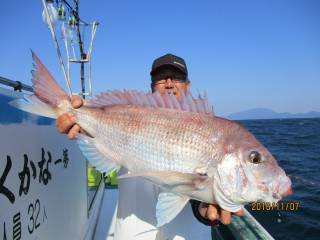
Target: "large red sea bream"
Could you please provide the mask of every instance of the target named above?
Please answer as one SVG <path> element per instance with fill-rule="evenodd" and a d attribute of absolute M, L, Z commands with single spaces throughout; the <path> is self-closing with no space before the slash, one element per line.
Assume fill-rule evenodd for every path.
<path fill-rule="evenodd" d="M 291 182 L 270 153 L 255 137 L 237 123 L 213 115 L 206 99 L 194 99 L 190 96 L 183 95 L 179 101 L 173 95 L 154 93 L 145 93 L 134 91 L 111 91 L 97 95 L 94 99 L 86 102 L 84 106 L 78 109 L 73 109 L 69 98 L 56 82 L 38 58 L 33 54 L 36 70 L 33 71 L 33 81 L 34 95 L 12 102 L 13 105 L 23 110 L 47 117 L 56 118 L 67 111 L 75 116 L 77 122 L 91 137 L 79 133 L 78 140 L 80 148 L 89 161 L 99 170 L 107 173 L 122 166 L 129 170 L 129 174 L 121 177 L 141 176 L 151 181 L 162 188 L 163 192 L 159 196 L 156 211 L 158 226 L 168 223 L 181 211 L 190 198 L 209 203 L 216 203 L 225 210 L 233 212 L 238 211 L 247 203 L 256 201 L 271 202 L 276 202 L 291 193 Z"/>

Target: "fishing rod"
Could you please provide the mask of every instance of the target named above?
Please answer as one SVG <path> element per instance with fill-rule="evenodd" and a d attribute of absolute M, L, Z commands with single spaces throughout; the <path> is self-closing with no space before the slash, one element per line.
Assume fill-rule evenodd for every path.
<path fill-rule="evenodd" d="M 92 96 L 91 60 L 91 56 L 94 37 L 99 23 L 95 21 L 91 23 L 89 23 L 81 19 L 79 15 L 79 0 L 73 0 L 73 7 L 67 0 L 42 0 L 43 8 L 43 20 L 47 25 L 51 33 L 52 39 L 57 52 L 60 66 L 66 83 L 69 96 L 76 95 L 80 95 L 84 98 L 87 96 Z M 70 70 L 71 68 L 70 63 L 75 63 L 80 64 L 81 93 L 79 93 L 72 91 Z M 89 46 L 87 52 L 85 50 L 84 39 L 85 29 L 91 25 L 91 36 Z M 88 64 L 88 85 L 89 89 L 86 93 L 85 74 L 85 64 Z M 66 60 L 66 67 L 63 59 L 60 45 L 64 45 Z M 59 31 L 61 34 L 63 43 L 59 42 L 57 36 Z M 78 51 L 75 47 L 76 43 L 78 46 Z M 74 40 L 74 32 L 76 36 Z M 82 28 L 82 34 L 80 33 Z"/>

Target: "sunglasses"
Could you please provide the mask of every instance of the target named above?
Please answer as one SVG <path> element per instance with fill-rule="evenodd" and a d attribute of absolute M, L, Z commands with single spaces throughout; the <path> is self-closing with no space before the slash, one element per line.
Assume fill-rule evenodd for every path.
<path fill-rule="evenodd" d="M 186 75 L 185 75 L 181 73 L 161 73 L 153 75 L 151 79 L 154 84 L 158 84 L 165 83 L 169 77 L 173 82 L 179 83 L 180 82 L 185 82 L 186 80 Z"/>

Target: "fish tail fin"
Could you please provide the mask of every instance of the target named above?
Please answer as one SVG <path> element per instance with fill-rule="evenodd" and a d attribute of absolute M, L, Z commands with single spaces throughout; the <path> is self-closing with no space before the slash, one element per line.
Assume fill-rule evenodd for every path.
<path fill-rule="evenodd" d="M 33 51 L 31 51 L 35 69 L 32 72 L 33 79 L 32 80 L 34 92 L 35 96 L 44 102 L 49 104 L 54 107 L 57 107 L 62 105 L 61 103 L 67 103 L 63 105 L 67 105 L 71 106 L 70 99 L 63 89 L 61 88 L 52 76 L 47 69 Z"/>
<path fill-rule="evenodd" d="M 12 106 L 27 112 L 42 116 L 56 119 L 57 115 L 55 109 L 48 104 L 44 103 L 37 98 L 37 97 L 33 95 L 33 96 L 22 98 L 24 99 L 17 99 L 10 102 L 8 103 Z"/>
<path fill-rule="evenodd" d="M 12 106 L 27 112 L 33 113 L 34 114 L 51 118 L 57 118 L 58 115 L 65 112 L 69 109 L 72 108 L 71 104 L 70 99 L 64 91 L 58 84 L 51 75 L 47 69 L 33 51 L 31 51 L 35 69 L 31 71 L 33 77 L 32 82 L 34 93 L 34 95 L 30 96 L 26 96 L 22 99 L 13 100 L 9 104 Z"/>

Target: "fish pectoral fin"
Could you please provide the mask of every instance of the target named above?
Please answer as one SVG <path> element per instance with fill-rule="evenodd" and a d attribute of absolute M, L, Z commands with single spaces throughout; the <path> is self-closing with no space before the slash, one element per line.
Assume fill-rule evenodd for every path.
<path fill-rule="evenodd" d="M 208 181 L 209 177 L 205 175 L 201 175 L 196 173 L 184 173 L 172 171 L 144 171 L 140 172 L 133 172 L 128 174 L 122 175 L 118 177 L 119 179 L 123 178 L 138 177 L 143 177 L 149 180 L 163 188 L 168 189 L 175 191 L 182 192 L 180 193 L 190 190 L 203 189 Z"/>
<path fill-rule="evenodd" d="M 91 164 L 94 167 L 99 171 L 103 173 L 109 174 L 110 172 L 114 170 L 118 170 L 120 167 L 116 164 L 112 162 L 98 150 L 95 139 L 93 138 L 88 137 L 82 134 L 78 134 L 77 141 L 78 144 L 80 149 L 84 155 Z"/>
<path fill-rule="evenodd" d="M 159 194 L 156 209 L 157 227 L 160 227 L 169 222 L 177 216 L 183 209 L 189 200 L 189 198 L 187 197 L 168 192 L 163 192 Z"/>

